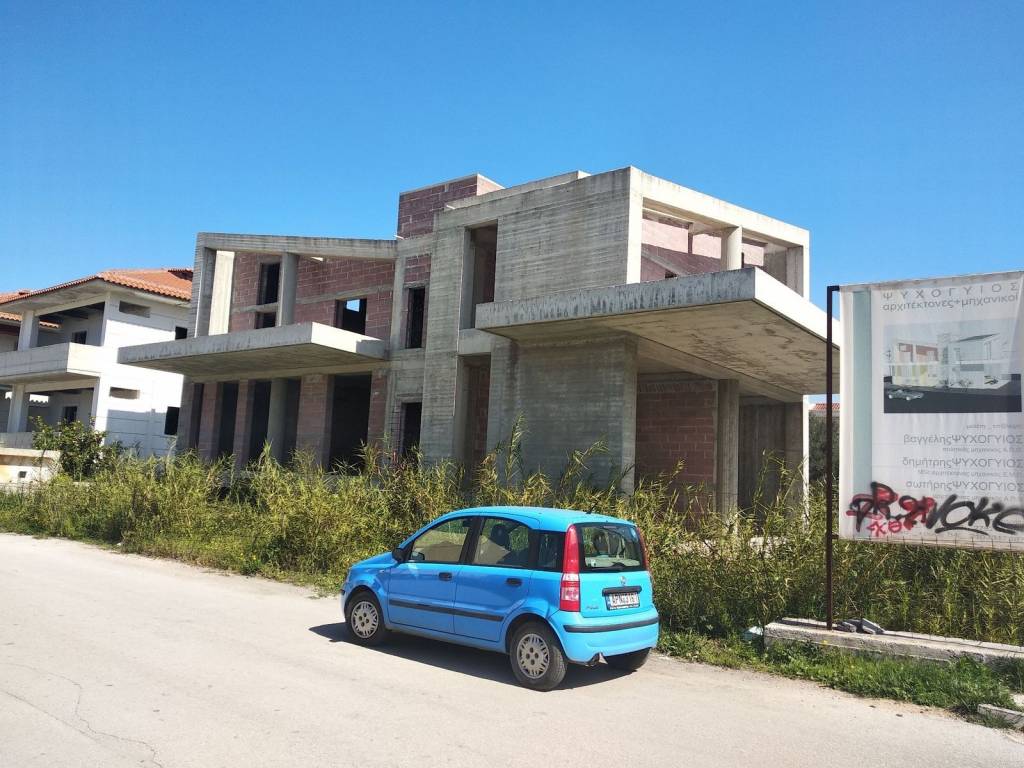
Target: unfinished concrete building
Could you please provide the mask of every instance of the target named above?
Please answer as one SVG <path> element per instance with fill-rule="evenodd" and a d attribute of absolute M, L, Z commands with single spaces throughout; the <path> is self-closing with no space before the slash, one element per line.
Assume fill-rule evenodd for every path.
<path fill-rule="evenodd" d="M 559 474 L 570 451 L 603 441 L 609 451 L 592 462 L 596 481 L 621 473 L 624 488 L 685 463 L 681 481 L 706 484 L 723 508 L 750 503 L 766 450 L 797 471 L 806 456 L 806 411 L 802 396 L 823 391 L 825 315 L 808 300 L 809 238 L 808 231 L 629 168 L 593 175 L 574 172 L 505 189 L 479 174 L 399 194 L 397 238 L 376 240 L 200 233 L 197 238 L 189 338 L 121 349 L 120 362 L 186 376 L 178 445 L 210 457 L 231 453 L 241 465 L 257 455 L 267 441 L 279 458 L 301 448 L 325 464 L 353 461 L 365 441 L 401 454 L 418 445 L 426 462 L 451 457 L 472 466 L 509 433 L 519 417 L 527 429 L 522 451 L 527 466 Z"/>

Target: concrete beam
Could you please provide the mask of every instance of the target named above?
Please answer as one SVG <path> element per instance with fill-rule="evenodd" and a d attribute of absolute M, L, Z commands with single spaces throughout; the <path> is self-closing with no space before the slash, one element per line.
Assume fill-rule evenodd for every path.
<path fill-rule="evenodd" d="M 198 246 L 213 250 L 220 250 L 257 253 L 278 254 L 286 252 L 299 254 L 304 256 L 361 259 L 394 260 L 396 256 L 396 240 L 306 237 L 202 232 L 197 237 Z"/>
<path fill-rule="evenodd" d="M 721 517 L 726 518 L 735 513 L 738 502 L 739 478 L 739 383 L 735 380 L 719 380 L 718 385 L 718 401 L 716 431 L 716 460 L 715 464 L 716 510 Z"/>

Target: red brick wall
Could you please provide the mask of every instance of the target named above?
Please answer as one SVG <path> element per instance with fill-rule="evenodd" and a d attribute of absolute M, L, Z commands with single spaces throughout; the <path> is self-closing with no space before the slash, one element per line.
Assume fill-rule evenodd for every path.
<path fill-rule="evenodd" d="M 405 285 L 416 283 L 425 283 L 429 281 L 431 264 L 431 257 L 429 253 L 425 253 L 414 257 L 407 258 L 405 263 L 404 282 Z"/>
<path fill-rule="evenodd" d="M 330 294 L 366 291 L 367 305 L 367 324 L 366 335 L 386 339 L 390 332 L 390 325 L 394 263 L 362 259 L 326 259 L 322 262 L 300 257 L 298 265 L 295 316 L 295 323 L 312 322 L 333 325 L 335 318 L 335 298 L 303 303 L 304 299 Z M 237 253 L 235 261 L 232 295 L 231 331 L 245 330 L 255 328 L 255 312 L 238 310 L 254 305 L 257 300 L 260 264 L 275 259 L 264 255 L 249 253 Z"/>
<path fill-rule="evenodd" d="M 672 471 L 679 459 L 685 463 L 679 479 L 686 483 L 713 483 L 715 459 L 715 424 L 717 404 L 717 384 L 714 380 L 659 374 L 642 374 L 638 376 L 636 430 L 636 472 L 638 479 Z"/>
<path fill-rule="evenodd" d="M 398 212 L 398 235 L 404 237 L 426 234 L 432 232 L 434 227 L 434 214 L 444 208 L 445 202 L 486 193 L 500 188 L 482 177 L 472 176 L 467 178 L 439 184 L 426 188 L 400 194 Z"/>
<path fill-rule="evenodd" d="M 331 376 L 326 374 L 310 374 L 302 377 L 297 421 L 296 440 L 296 449 L 310 453 L 322 463 L 327 460 L 330 449 Z"/>

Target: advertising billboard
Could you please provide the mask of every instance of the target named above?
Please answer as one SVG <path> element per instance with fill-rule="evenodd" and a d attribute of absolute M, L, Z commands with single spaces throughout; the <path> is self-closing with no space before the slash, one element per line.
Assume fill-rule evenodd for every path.
<path fill-rule="evenodd" d="M 1021 396 L 1024 331 L 1021 297 L 1024 272 L 1014 272 L 840 287 L 842 320 L 839 533 L 842 538 L 946 546 L 1024 551 L 1024 419 Z"/>

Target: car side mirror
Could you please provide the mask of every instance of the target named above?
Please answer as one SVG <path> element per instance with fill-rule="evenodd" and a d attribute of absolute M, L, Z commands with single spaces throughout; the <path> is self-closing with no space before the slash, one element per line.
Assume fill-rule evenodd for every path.
<path fill-rule="evenodd" d="M 392 556 L 396 562 L 400 563 L 404 562 L 405 558 L 404 553 L 402 547 L 396 547 L 391 551 Z"/>

